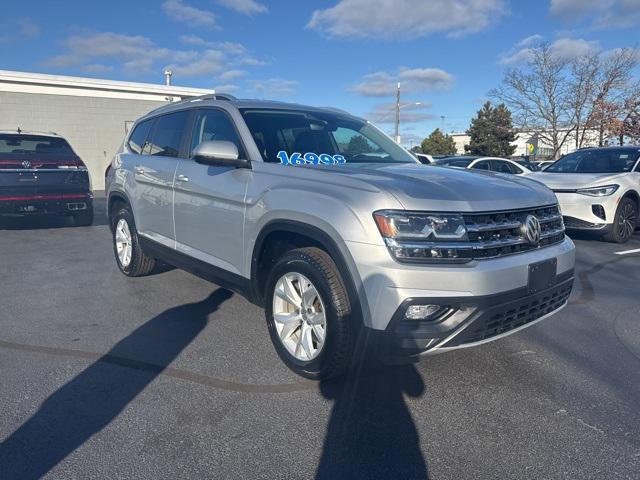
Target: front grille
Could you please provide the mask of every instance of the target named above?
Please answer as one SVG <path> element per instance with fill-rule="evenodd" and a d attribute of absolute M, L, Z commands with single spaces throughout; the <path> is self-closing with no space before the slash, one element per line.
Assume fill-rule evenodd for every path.
<path fill-rule="evenodd" d="M 565 237 L 565 228 L 562 216 L 557 205 L 536 208 L 496 212 L 463 214 L 468 238 L 463 241 L 398 241 L 386 238 L 387 244 L 399 261 L 406 262 L 440 261 L 465 263 L 473 259 L 485 259 L 526 252 L 562 242 Z M 529 215 L 536 217 L 540 224 L 541 231 L 540 240 L 536 243 L 532 243 L 527 239 L 524 227 L 526 220 Z"/>
<path fill-rule="evenodd" d="M 547 314 L 559 308 L 567 301 L 572 289 L 572 283 L 565 283 L 552 289 L 537 295 L 527 297 L 518 302 L 514 302 L 497 307 L 489 311 L 453 339 L 446 347 L 467 344 L 485 340 L 510 331 L 534 321 Z"/>
<path fill-rule="evenodd" d="M 557 205 L 539 208 L 513 211 L 480 214 L 465 214 L 464 218 L 469 238 L 472 247 L 468 253 L 473 258 L 489 258 L 523 252 L 561 242 L 564 238 L 564 227 L 563 220 Z M 536 216 L 541 225 L 541 235 L 539 244 L 532 244 L 526 239 L 522 230 L 525 220 L 530 215 Z"/>

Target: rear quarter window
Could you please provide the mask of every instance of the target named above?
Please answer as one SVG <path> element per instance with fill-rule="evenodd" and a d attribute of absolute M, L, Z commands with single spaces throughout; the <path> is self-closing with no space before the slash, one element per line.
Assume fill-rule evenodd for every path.
<path fill-rule="evenodd" d="M 143 150 L 150 128 L 152 124 L 152 120 L 147 120 L 138 124 L 134 129 L 132 133 L 129 138 L 128 145 L 131 150 L 132 151 L 137 154 L 141 154 Z"/>

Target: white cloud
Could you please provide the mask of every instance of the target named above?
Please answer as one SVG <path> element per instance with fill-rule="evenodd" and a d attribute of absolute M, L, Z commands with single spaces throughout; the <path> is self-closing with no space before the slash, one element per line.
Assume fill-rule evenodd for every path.
<path fill-rule="evenodd" d="M 36 22 L 29 18 L 23 18 L 18 21 L 19 30 L 21 35 L 26 38 L 34 38 L 40 35 L 41 31 L 40 26 Z"/>
<path fill-rule="evenodd" d="M 219 3 L 231 9 L 243 14 L 248 15 L 252 15 L 258 13 L 267 13 L 268 9 L 265 5 L 254 0 L 218 0 L 218 4 Z"/>
<path fill-rule="evenodd" d="M 82 67 L 81 66 L 81 70 L 86 73 L 93 74 L 101 74 L 108 73 L 113 71 L 113 67 L 108 65 L 100 64 L 90 64 Z"/>
<path fill-rule="evenodd" d="M 401 123 L 416 123 L 435 118 L 435 116 L 427 112 L 431 108 L 431 104 L 426 103 L 418 105 L 408 102 L 401 102 L 400 117 Z M 374 123 L 390 123 L 395 122 L 395 103 L 390 102 L 374 105 L 371 111 L 367 112 L 364 117 Z"/>
<path fill-rule="evenodd" d="M 170 50 L 158 47 L 149 39 L 142 36 L 132 36 L 108 32 L 101 32 L 84 36 L 76 35 L 69 37 L 62 42 L 66 52 L 50 59 L 45 64 L 55 67 L 67 67 L 81 64 L 91 59 L 98 58 L 107 58 L 117 60 L 130 60 L 141 58 L 157 59 L 169 56 Z"/>
<path fill-rule="evenodd" d="M 222 81 L 226 81 L 233 80 L 240 78 L 247 75 L 247 72 L 243 70 L 235 69 L 237 70 L 228 70 L 219 75 L 218 76 L 217 78 Z"/>
<path fill-rule="evenodd" d="M 581 39 L 576 39 L 565 37 L 556 40 L 549 44 L 551 55 L 555 58 L 561 60 L 570 60 L 599 51 L 600 49 L 598 42 Z M 507 65 L 529 62 L 533 57 L 536 49 L 541 45 L 543 38 L 538 35 L 536 36 L 528 37 L 522 41 L 518 42 L 513 49 L 501 56 L 500 63 Z M 538 37 L 534 39 L 523 43 L 524 40 L 528 40 L 533 37 Z"/>
<path fill-rule="evenodd" d="M 225 69 L 227 65 L 227 60 L 224 53 L 218 50 L 205 50 L 195 60 L 184 63 L 173 63 L 166 66 L 174 72 L 174 74 L 180 77 L 199 76 L 207 76 L 217 74 Z"/>
<path fill-rule="evenodd" d="M 351 90 L 363 96 L 377 97 L 390 96 L 395 95 L 397 87 L 397 83 L 401 82 L 401 91 L 405 93 L 416 93 L 425 91 L 442 90 L 446 90 L 452 85 L 454 78 L 452 75 L 438 68 L 401 68 L 397 73 L 393 74 L 384 71 L 368 74 L 364 76 L 361 82 L 353 86 Z"/>
<path fill-rule="evenodd" d="M 108 32 L 99 32 L 82 35 L 76 35 L 69 37 L 62 42 L 64 52 L 47 60 L 45 65 L 57 68 L 67 68 L 74 67 L 90 73 L 97 73 L 109 71 L 119 66 L 127 75 L 138 75 L 161 72 L 164 67 L 172 69 L 177 78 L 193 76 L 217 76 L 220 81 L 225 82 L 243 76 L 246 72 L 237 67 L 241 65 L 261 65 L 260 61 L 254 57 L 248 49 L 241 44 L 228 42 L 209 42 L 194 36 L 188 36 L 181 39 L 185 43 L 189 44 L 189 49 L 175 50 L 158 46 L 149 38 L 142 36 L 132 36 Z"/>
<path fill-rule="evenodd" d="M 235 92 L 241 88 L 237 85 L 233 84 L 221 84 L 223 85 L 218 85 L 214 87 L 215 92 L 220 93 L 231 93 Z"/>
<path fill-rule="evenodd" d="M 515 47 L 518 48 L 524 48 L 539 43 L 543 40 L 543 36 L 538 34 L 535 34 L 524 38 L 518 42 L 516 43 Z"/>
<path fill-rule="evenodd" d="M 595 28 L 627 28 L 640 24 L 640 1 L 636 0 L 551 0 L 550 13 L 553 16 L 569 23 L 574 23 L 586 20 Z"/>
<path fill-rule="evenodd" d="M 505 0 L 340 0 L 334 7 L 314 11 L 307 26 L 317 30 L 331 37 L 367 37 L 391 39 L 398 38 L 413 38 L 436 32 L 446 33 L 453 37 L 482 31 L 508 12 Z"/>
<path fill-rule="evenodd" d="M 215 15 L 211 12 L 193 7 L 185 3 L 181 0 L 165 0 L 162 5 L 162 9 L 167 16 L 173 20 L 184 23 L 190 26 L 203 27 L 211 29 L 216 28 L 216 20 Z"/>
<path fill-rule="evenodd" d="M 248 82 L 250 89 L 265 97 L 288 96 L 294 94 L 298 85 L 298 81 L 289 80 L 278 78 L 271 78 L 264 80 L 252 80 Z"/>

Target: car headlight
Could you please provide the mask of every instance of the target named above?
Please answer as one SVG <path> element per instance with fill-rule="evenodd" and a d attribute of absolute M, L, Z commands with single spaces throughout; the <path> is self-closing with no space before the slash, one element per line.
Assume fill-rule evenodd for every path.
<path fill-rule="evenodd" d="M 579 194 L 591 196 L 598 197 L 610 196 L 618 190 L 619 185 L 608 185 L 604 186 L 594 187 L 579 189 L 576 192 Z"/>
<path fill-rule="evenodd" d="M 444 214 L 385 210 L 374 213 L 374 218 L 380 232 L 393 256 L 400 261 L 460 261 L 458 249 L 451 245 L 457 242 L 464 242 L 468 240 L 467 231 L 462 214 Z"/>

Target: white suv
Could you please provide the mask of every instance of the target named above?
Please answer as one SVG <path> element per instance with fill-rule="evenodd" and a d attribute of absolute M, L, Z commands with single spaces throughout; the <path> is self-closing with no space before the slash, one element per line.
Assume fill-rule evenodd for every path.
<path fill-rule="evenodd" d="M 570 229 L 594 231 L 602 234 L 606 240 L 623 244 L 631 238 L 638 223 L 638 212 L 640 208 L 640 146 L 625 146 L 582 149 L 567 155 L 549 167 L 543 172 L 536 172 L 528 177 L 537 180 L 548 186 L 555 192 L 562 210 L 566 228 Z"/>

